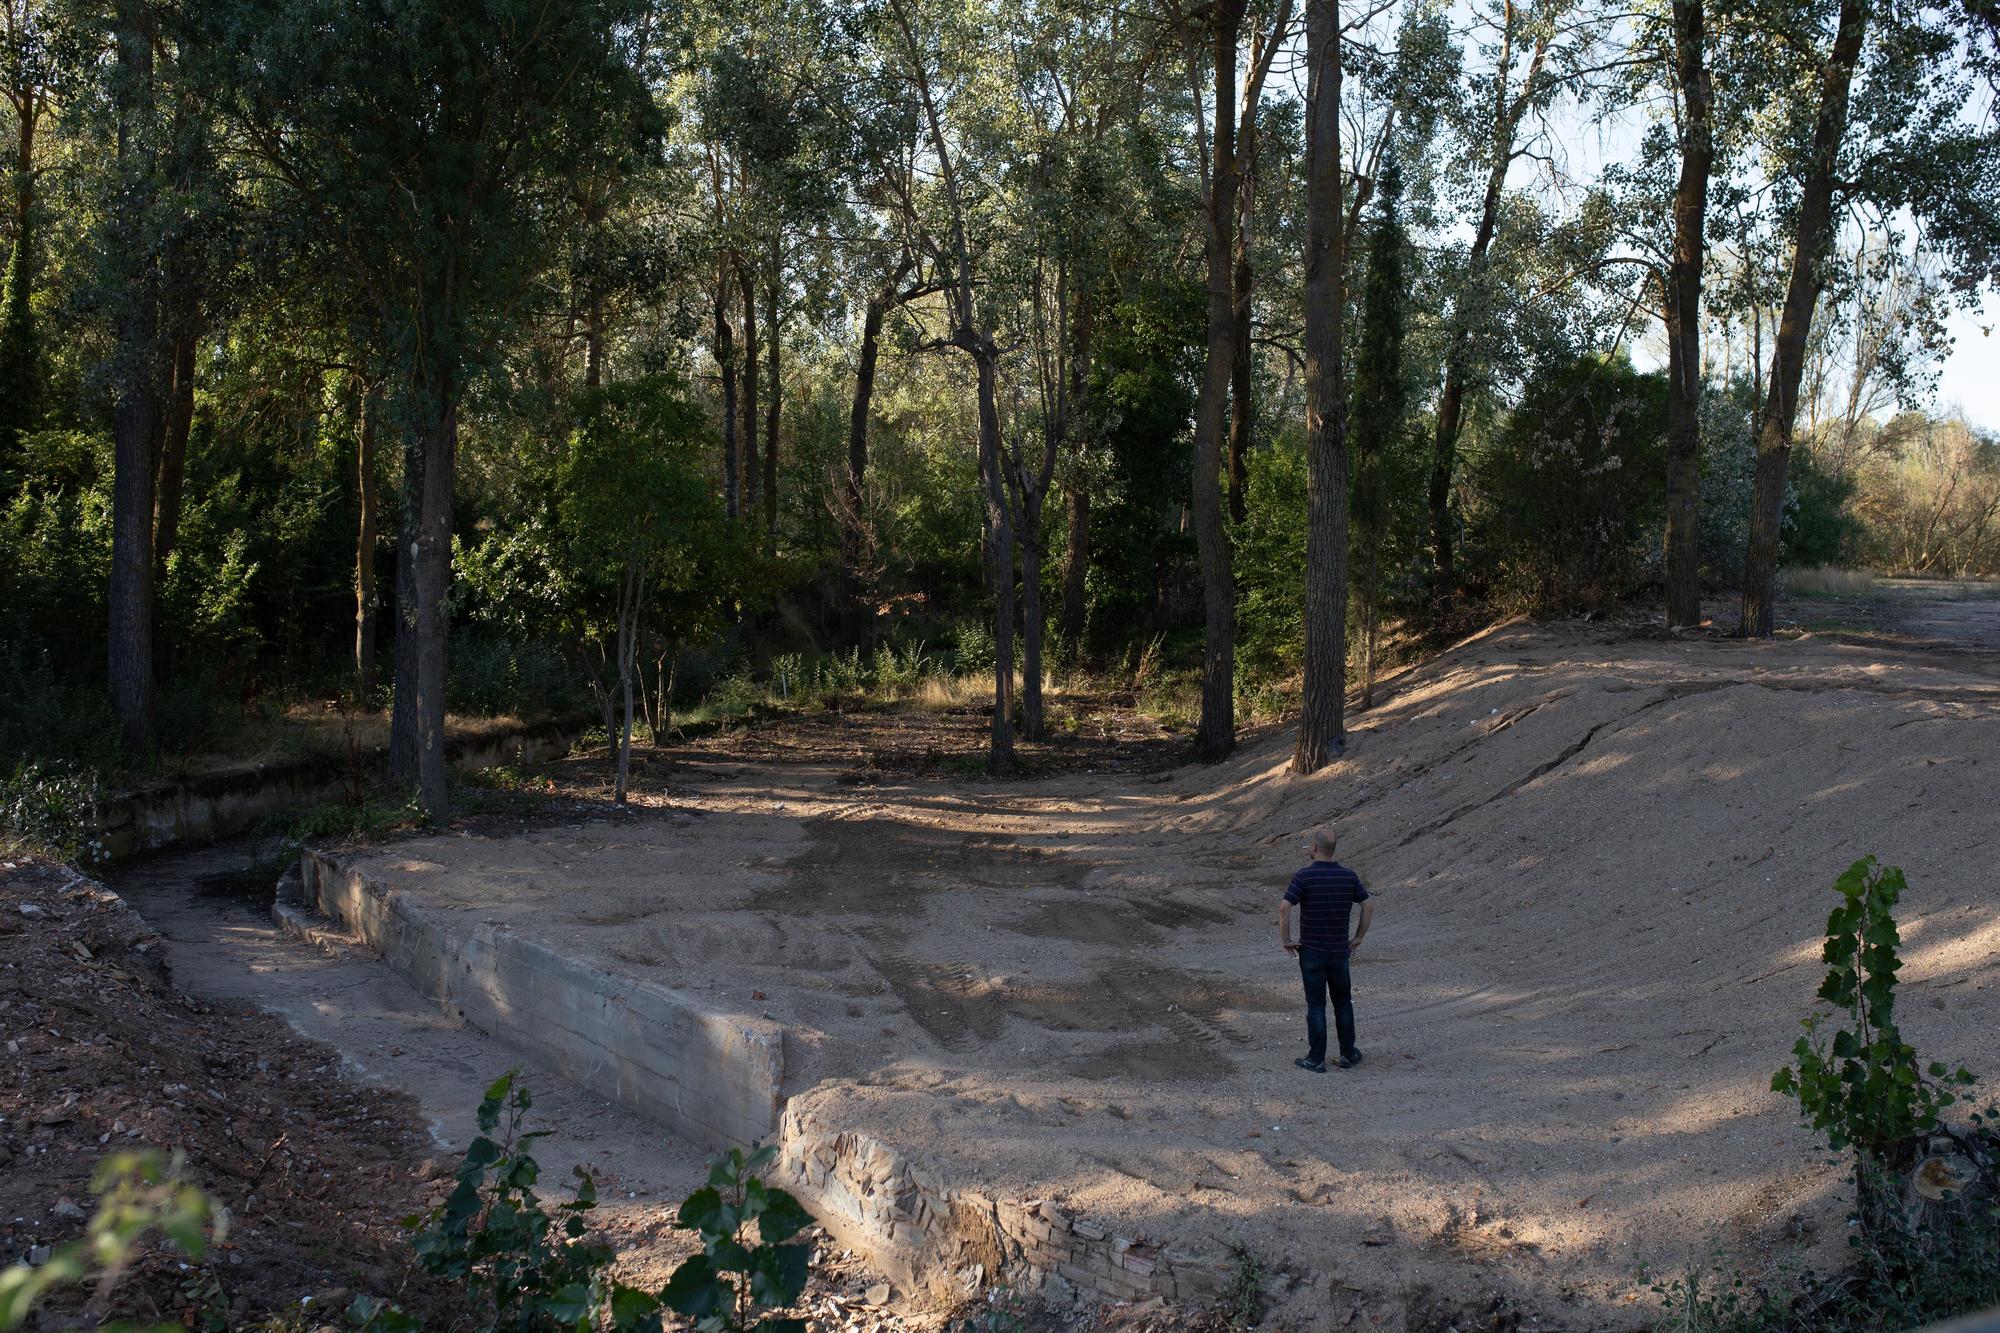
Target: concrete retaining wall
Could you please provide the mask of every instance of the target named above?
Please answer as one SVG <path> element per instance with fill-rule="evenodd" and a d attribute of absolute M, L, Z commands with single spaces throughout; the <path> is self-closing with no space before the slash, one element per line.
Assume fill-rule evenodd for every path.
<path fill-rule="evenodd" d="M 377 749 L 363 754 L 360 774 L 346 757 L 316 756 L 215 771 L 179 781 L 153 784 L 110 795 L 99 809 L 100 834 L 112 859 L 243 831 L 276 812 L 349 797 L 356 780 L 371 781 L 383 767 L 384 755 Z M 504 763 L 533 763 L 565 755 L 588 722 L 570 718 L 486 736 L 455 739 L 448 748 L 449 761 L 459 768 L 485 768 Z"/>
<path fill-rule="evenodd" d="M 997 1280 L 1060 1304 L 1141 1301 L 1158 1297 L 1181 1303 L 1211 1302 L 1228 1290 L 1238 1268 L 1232 1257 L 1163 1250 L 1045 1200 L 1010 1201 L 946 1187 L 940 1179 L 870 1136 L 850 1131 L 819 1132 L 795 1106 L 787 1108 L 780 1137 L 779 1168 L 785 1184 L 809 1204 L 818 1219 L 845 1244 L 864 1253 L 895 1281 L 946 1298 L 970 1294 Z"/>
<path fill-rule="evenodd" d="M 556 1068 L 566 1079 L 652 1117 L 691 1141 L 715 1147 L 769 1140 L 777 1133 L 783 1068 L 783 1029 L 766 1020 L 713 1012 L 668 988 L 590 965 L 500 927 L 451 923 L 321 851 L 307 851 L 301 860 L 298 890 L 305 906 L 322 913 L 379 954 L 387 965 L 452 1014 Z M 279 902 L 279 924 L 302 935 L 314 929 L 293 904 Z"/>
<path fill-rule="evenodd" d="M 820 1123 L 809 1109 L 782 1101 L 782 1031 L 775 1023 L 707 1011 L 670 990 L 584 963 L 502 929 L 432 913 L 325 852 L 305 853 L 291 903 L 283 891 L 276 912 L 283 928 L 310 941 L 326 932 L 300 909 L 315 909 L 381 955 L 385 963 L 452 1013 L 554 1066 L 568 1078 L 653 1118 L 686 1137 L 711 1146 L 777 1141 L 777 1175 L 831 1232 L 905 1288 L 947 1298 L 969 1295 L 996 1281 L 1060 1304 L 1141 1301 L 1157 1297 L 1182 1303 L 1211 1302 L 1227 1291 L 1238 1269 L 1230 1255 L 1167 1251 L 1041 1200 L 1010 1201 L 956 1188 L 869 1135 Z"/>

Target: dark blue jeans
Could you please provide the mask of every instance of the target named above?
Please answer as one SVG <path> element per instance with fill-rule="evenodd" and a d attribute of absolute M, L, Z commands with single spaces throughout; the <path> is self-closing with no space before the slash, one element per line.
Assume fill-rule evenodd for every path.
<path fill-rule="evenodd" d="M 1330 991 L 1332 997 L 1340 1054 L 1350 1059 L 1357 1055 L 1349 957 L 1345 954 L 1332 954 L 1301 947 L 1298 956 L 1306 997 L 1309 1058 L 1317 1063 L 1325 1061 L 1327 1045 L 1326 1002 Z"/>

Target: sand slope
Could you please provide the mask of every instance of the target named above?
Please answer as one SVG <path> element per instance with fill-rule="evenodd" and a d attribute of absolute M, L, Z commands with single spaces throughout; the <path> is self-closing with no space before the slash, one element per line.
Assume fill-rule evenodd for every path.
<path fill-rule="evenodd" d="M 368 870 L 437 904 L 553 937 L 727 1006 L 764 1010 L 794 1027 L 788 1090 L 816 1125 L 862 1127 L 935 1167 L 945 1180 L 1016 1198 L 1050 1198 L 1160 1242 L 1244 1246 L 1279 1271 L 1280 1317 L 1295 1326 L 1344 1325 L 1356 1307 L 1398 1323 L 1419 1285 L 1459 1302 L 1493 1288 L 1566 1324 L 1639 1323 L 1642 1264 L 1674 1271 L 1719 1244 L 1747 1265 L 1839 1257 L 1840 1177 L 1768 1085 L 1820 980 L 1816 952 L 1836 873 L 1867 852 L 1907 869 L 1903 1027 L 1921 1051 L 2000 1075 L 2000 920 L 1993 813 L 2000 802 L 2000 658 L 1814 642 L 1653 641 L 1518 623 L 1492 630 L 1394 683 L 1384 706 L 1356 720 L 1345 759 L 1311 780 L 1288 777 L 1289 734 L 1270 734 L 1219 767 L 1025 784 L 910 782 L 855 789 L 830 768 L 689 763 L 642 817 L 493 838 L 427 838 L 375 853 Z M 1364 1068 L 1315 1078 L 1290 1067 L 1304 1045 L 1294 965 L 1276 946 L 1271 919 L 1303 829 L 1329 820 L 1381 901 L 1376 930 L 1356 968 Z"/>

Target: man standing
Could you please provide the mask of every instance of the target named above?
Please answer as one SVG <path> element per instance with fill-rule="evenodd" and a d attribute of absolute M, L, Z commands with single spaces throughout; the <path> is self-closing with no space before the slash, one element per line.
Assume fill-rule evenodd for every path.
<path fill-rule="evenodd" d="M 1294 1061 L 1298 1068 L 1324 1074 L 1327 1042 L 1326 1000 L 1331 991 L 1340 1053 L 1338 1064 L 1343 1070 L 1358 1065 L 1363 1057 L 1356 1045 L 1349 959 L 1361 944 L 1371 924 L 1374 908 L 1370 894 L 1354 872 L 1335 861 L 1336 834 L 1330 829 L 1315 830 L 1305 847 L 1313 862 L 1293 875 L 1279 908 L 1278 927 L 1282 948 L 1297 955 L 1306 995 L 1309 1054 Z M 1291 917 L 1294 905 L 1301 910 L 1298 942 L 1292 938 Z M 1355 904 L 1360 904 L 1359 922 L 1349 940 L 1350 915 Z"/>

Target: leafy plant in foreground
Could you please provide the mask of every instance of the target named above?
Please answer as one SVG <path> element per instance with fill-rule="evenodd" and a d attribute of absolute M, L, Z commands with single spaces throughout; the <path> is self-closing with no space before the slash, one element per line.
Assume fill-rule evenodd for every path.
<path fill-rule="evenodd" d="M 765 1185 L 755 1173 L 775 1158 L 775 1149 L 765 1145 L 747 1156 L 738 1148 L 712 1161 L 709 1184 L 688 1197 L 679 1208 L 678 1226 L 698 1234 L 704 1250 L 680 1264 L 661 1293 L 660 1300 L 674 1312 L 693 1318 L 700 1333 L 804 1333 L 804 1320 L 759 1315 L 759 1311 L 790 1307 L 805 1289 L 811 1248 L 805 1243 L 786 1243 L 811 1224 L 811 1216 L 788 1192 Z M 748 1230 L 754 1221 L 757 1240 L 748 1240 Z"/>
<path fill-rule="evenodd" d="M 1832 1016 L 1820 1012 L 1802 1020 L 1807 1032 L 1793 1045 L 1795 1064 L 1776 1071 L 1770 1085 L 1775 1092 L 1798 1099 L 1803 1116 L 1837 1150 L 1850 1147 L 1879 1163 L 1920 1135 L 1934 1131 L 1941 1112 L 1958 1099 L 1949 1089 L 1974 1083 L 1973 1074 L 1935 1062 L 1921 1075 L 1914 1049 L 1903 1040 L 1893 1018 L 1899 938 L 1893 910 L 1906 884 L 1900 867 L 1879 867 L 1872 855 L 1854 863 L 1834 884 L 1843 900 L 1829 915 L 1823 954 L 1829 969 L 1816 995 L 1849 1020 L 1826 1040 L 1821 1031 Z"/>
<path fill-rule="evenodd" d="M 212 1238 L 219 1241 L 226 1232 L 227 1215 L 215 1209 L 204 1193 L 181 1179 L 182 1158 L 167 1159 L 158 1153 L 118 1153 L 103 1159 L 92 1182 L 101 1200 L 83 1239 L 57 1248 L 39 1268 L 19 1263 L 0 1271 L 0 1331 L 20 1328 L 43 1295 L 54 1287 L 83 1280 L 95 1272 L 100 1300 L 115 1286 L 145 1234 L 156 1228 L 195 1262 L 202 1259 Z M 117 1324 L 104 1326 L 115 1329 L 132 1326 Z"/>
<path fill-rule="evenodd" d="M 416 1231 L 414 1249 L 426 1272 L 464 1287 L 478 1308 L 479 1328 L 494 1333 L 537 1333 L 546 1330 L 596 1327 L 599 1315 L 614 1310 L 621 1290 L 608 1276 L 613 1254 L 608 1246 L 588 1241 L 586 1216 L 596 1205 L 595 1182 L 579 1167 L 575 1197 L 549 1210 L 535 1190 L 541 1170 L 528 1149 L 546 1134 L 521 1128 L 533 1099 L 512 1070 L 487 1088 L 476 1116 L 479 1129 L 456 1174 L 457 1186 L 427 1217 L 405 1219 Z M 370 1305 L 357 1301 L 359 1321 L 392 1331 L 416 1327 Z"/>
<path fill-rule="evenodd" d="M 700 1235 L 703 1250 L 682 1263 L 657 1296 L 612 1278 L 613 1250 L 589 1238 L 588 1216 L 596 1204 L 595 1182 L 579 1167 L 575 1197 L 550 1209 L 535 1191 L 541 1170 L 528 1149 L 546 1134 L 522 1129 L 533 1098 L 512 1070 L 487 1088 L 478 1112 L 479 1134 L 469 1146 L 451 1194 L 427 1215 L 404 1221 L 416 1233 L 414 1247 L 424 1270 L 468 1294 L 479 1333 L 555 1333 L 559 1330 L 662 1333 L 666 1310 L 688 1317 L 702 1333 L 803 1333 L 803 1322 L 762 1313 L 794 1304 L 806 1283 L 810 1247 L 788 1242 L 812 1222 L 804 1208 L 787 1192 L 767 1185 L 755 1174 L 775 1156 L 769 1147 L 745 1156 L 739 1149 L 711 1160 L 709 1182 L 681 1204 L 677 1225 Z M 420 1321 L 394 1306 L 362 1295 L 346 1311 L 349 1325 L 375 1333 L 418 1333 Z"/>

